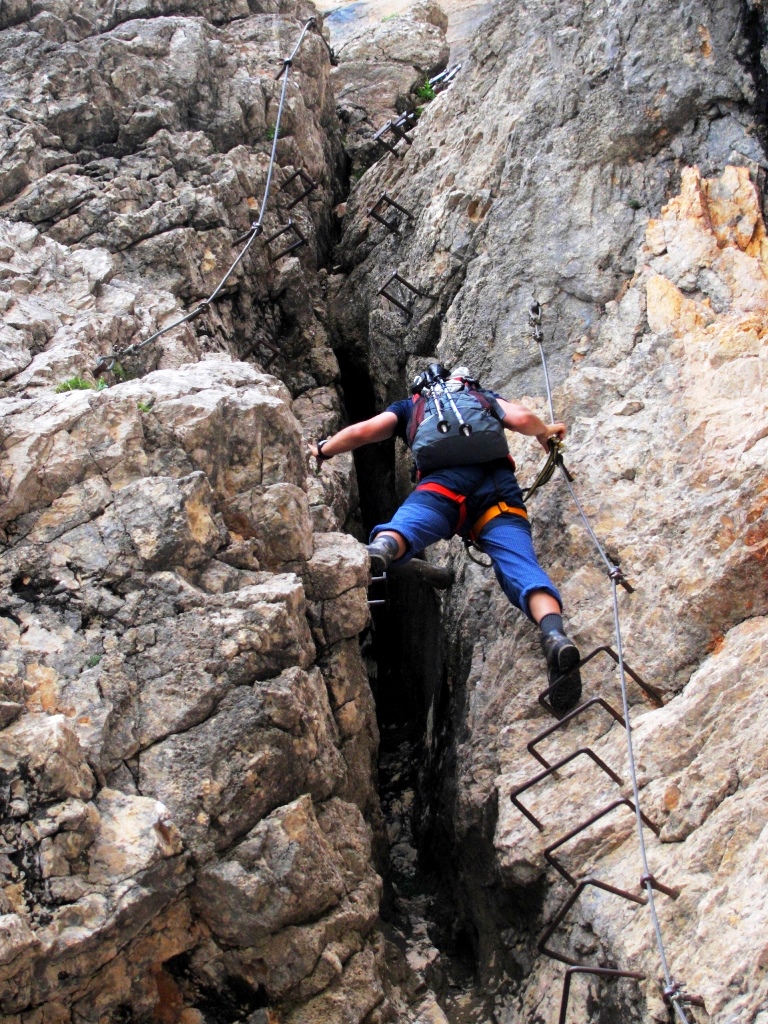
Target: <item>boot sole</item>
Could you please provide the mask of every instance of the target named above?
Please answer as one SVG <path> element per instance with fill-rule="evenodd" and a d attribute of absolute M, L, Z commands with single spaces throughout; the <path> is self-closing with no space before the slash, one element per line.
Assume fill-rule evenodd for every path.
<path fill-rule="evenodd" d="M 576 667 L 580 660 L 580 654 L 575 645 L 571 644 L 562 648 L 558 654 L 558 671 L 554 678 L 550 677 L 550 683 L 556 684 L 549 696 L 550 704 L 557 715 L 562 717 L 578 705 L 582 692 L 582 687 L 580 673 Z"/>
<path fill-rule="evenodd" d="M 580 654 L 577 648 L 573 643 L 562 648 L 558 653 L 558 674 L 565 674 L 574 668 L 580 662 Z"/>

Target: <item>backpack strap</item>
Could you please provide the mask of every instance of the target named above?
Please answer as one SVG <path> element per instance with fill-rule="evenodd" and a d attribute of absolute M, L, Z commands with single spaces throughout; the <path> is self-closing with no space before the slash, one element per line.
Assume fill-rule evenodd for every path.
<path fill-rule="evenodd" d="M 459 516 L 455 531 L 458 532 L 463 526 L 467 518 L 466 496 L 453 491 L 437 482 L 427 481 L 419 484 L 415 489 L 417 491 L 427 491 L 439 494 L 448 498 L 458 504 L 459 508 Z"/>
<path fill-rule="evenodd" d="M 476 388 L 465 385 L 466 393 L 472 396 L 485 409 L 491 412 L 492 415 L 501 422 L 505 414 L 495 397 L 483 389 Z"/>
<path fill-rule="evenodd" d="M 426 409 L 426 399 L 420 395 L 414 405 L 408 424 L 406 435 L 406 441 L 409 448 L 411 448 L 417 431 L 424 418 Z"/>

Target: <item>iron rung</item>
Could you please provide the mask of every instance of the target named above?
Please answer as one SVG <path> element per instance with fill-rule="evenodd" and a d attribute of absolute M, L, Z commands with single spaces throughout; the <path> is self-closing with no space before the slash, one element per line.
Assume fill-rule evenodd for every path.
<path fill-rule="evenodd" d="M 298 236 L 297 240 L 292 243 L 275 255 L 270 255 L 270 262 L 275 262 L 282 257 L 302 246 L 307 244 L 307 240 L 294 221 L 290 218 L 287 224 L 271 236 L 265 239 L 265 246 L 269 244 L 287 232 L 291 231 Z"/>
<path fill-rule="evenodd" d="M 307 196 L 318 187 L 318 183 L 313 180 L 302 168 L 299 168 L 284 181 L 281 187 L 280 191 L 286 191 L 288 185 L 299 177 L 304 184 L 304 190 L 294 199 L 289 204 L 283 208 L 286 212 L 292 209 Z"/>
<path fill-rule="evenodd" d="M 623 805 L 628 807 L 635 813 L 635 805 L 627 798 L 623 797 L 606 806 L 550 845 L 544 849 L 544 856 L 548 863 L 557 870 L 559 874 L 575 887 L 577 883 L 573 876 L 553 857 L 553 852 L 614 810 Z M 640 817 L 644 823 L 658 837 L 660 830 L 647 817 L 641 810 Z"/>

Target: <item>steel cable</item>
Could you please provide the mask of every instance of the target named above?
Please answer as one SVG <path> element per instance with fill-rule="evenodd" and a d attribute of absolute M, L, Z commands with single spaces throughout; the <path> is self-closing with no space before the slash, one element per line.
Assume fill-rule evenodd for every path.
<path fill-rule="evenodd" d="M 681 986 L 673 981 L 670 972 L 654 898 L 654 889 L 649 868 L 640 807 L 639 792 L 629 713 L 629 706 L 620 621 L 617 584 L 621 583 L 626 589 L 630 589 L 618 565 L 611 562 L 596 535 L 568 477 L 565 468 L 560 461 L 558 467 L 583 522 L 608 572 L 612 588 L 614 628 L 627 741 L 629 768 L 632 786 L 637 829 L 643 872 L 641 883 L 646 887 L 648 904 L 665 982 L 664 995 L 669 1001 L 680 1024 L 691 1024 L 681 1004 L 683 997 Z M 535 300 L 528 312 L 535 339 L 538 345 L 544 376 L 551 423 L 555 421 L 552 394 L 541 325 L 542 307 Z"/>
<path fill-rule="evenodd" d="M 262 234 L 264 220 L 270 195 L 276 161 L 281 121 L 286 99 L 289 75 L 292 64 L 310 28 L 317 28 L 317 18 L 308 19 L 291 54 L 282 61 L 282 67 L 276 78 L 283 80 L 275 124 L 264 194 L 258 219 L 249 230 L 245 244 L 212 293 L 191 311 L 174 322 L 158 330 L 145 340 L 132 344 L 118 353 L 114 353 L 101 359 L 94 372 L 98 372 L 102 369 L 111 370 L 119 360 L 139 351 L 169 332 L 182 325 L 195 319 L 207 310 L 216 299 L 257 238 Z M 320 31 L 317 33 L 327 48 L 332 65 L 336 62 L 332 50 Z"/>

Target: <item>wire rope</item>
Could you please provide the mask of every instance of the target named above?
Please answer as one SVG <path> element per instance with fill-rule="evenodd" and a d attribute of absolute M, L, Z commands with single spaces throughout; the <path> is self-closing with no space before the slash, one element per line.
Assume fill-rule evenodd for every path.
<path fill-rule="evenodd" d="M 283 79 L 275 124 L 264 194 L 257 221 L 250 227 L 244 246 L 210 295 L 189 312 L 172 323 L 154 332 L 150 337 L 129 346 L 117 353 L 113 353 L 101 359 L 95 372 L 102 368 L 110 370 L 122 359 L 143 349 L 167 333 L 182 325 L 195 319 L 205 312 L 218 297 L 225 285 L 247 254 L 254 242 L 262 233 L 277 160 L 277 149 L 281 121 L 286 100 L 289 76 L 293 61 L 300 49 L 309 30 L 314 28 L 325 45 L 332 63 L 336 60 L 333 51 L 317 27 L 317 19 L 313 17 L 306 21 L 296 44 L 289 57 L 283 59 L 281 69 L 275 79 Z"/>
<path fill-rule="evenodd" d="M 612 589 L 614 629 L 627 742 L 629 766 L 632 788 L 638 839 L 643 870 L 642 883 L 646 888 L 648 905 L 665 982 L 664 995 L 669 1001 L 680 1024 L 691 1024 L 681 1004 L 683 995 L 681 986 L 673 981 L 670 971 L 654 897 L 653 881 L 649 868 L 640 807 L 639 790 L 629 714 L 629 706 L 621 629 L 617 585 L 622 584 L 626 589 L 631 590 L 624 579 L 621 569 L 610 560 L 596 535 L 568 477 L 565 467 L 559 462 L 558 467 L 583 522 L 594 545 L 608 572 Z M 541 326 L 542 306 L 535 300 L 529 311 L 534 337 L 538 345 L 544 376 L 551 422 L 555 421 L 551 387 Z"/>

